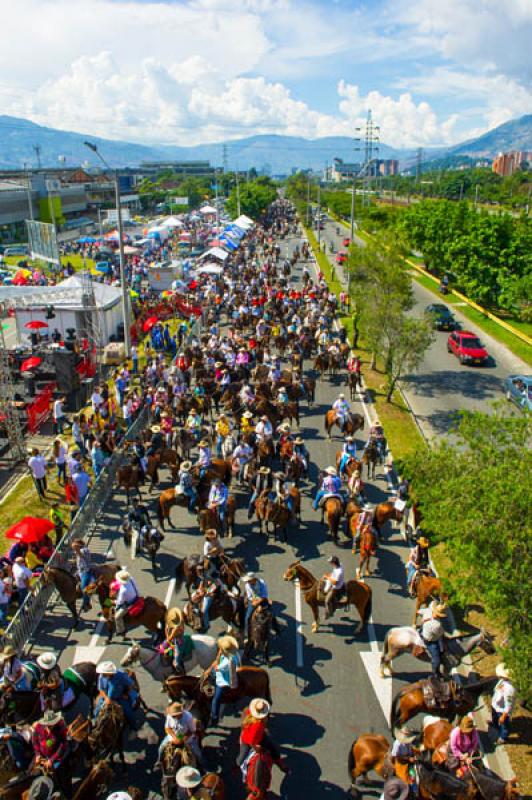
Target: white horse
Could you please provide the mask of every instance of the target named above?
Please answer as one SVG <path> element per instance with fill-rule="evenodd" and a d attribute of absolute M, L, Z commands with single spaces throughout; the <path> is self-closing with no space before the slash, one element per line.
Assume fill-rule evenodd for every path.
<path fill-rule="evenodd" d="M 155 649 L 142 646 L 134 641 L 120 662 L 122 667 L 129 667 L 137 663 L 149 672 L 155 680 L 162 682 L 174 672 L 172 666 L 167 664 L 162 655 Z M 192 634 L 193 649 L 189 658 L 185 660 L 184 664 L 187 674 L 197 666 L 204 670 L 211 666 L 217 655 L 218 649 L 216 640 L 213 636 Z"/>
<path fill-rule="evenodd" d="M 402 654 L 408 652 L 417 658 L 429 662 L 430 656 L 420 635 L 415 627 L 393 627 L 386 632 L 380 663 L 380 677 L 392 676 L 392 660 Z M 442 663 L 445 669 L 449 671 L 459 665 L 464 657 L 478 646 L 487 654 L 495 654 L 495 648 L 493 644 L 493 637 L 482 628 L 478 633 L 471 635 L 460 635 L 445 638 L 445 646 L 442 656 Z"/>

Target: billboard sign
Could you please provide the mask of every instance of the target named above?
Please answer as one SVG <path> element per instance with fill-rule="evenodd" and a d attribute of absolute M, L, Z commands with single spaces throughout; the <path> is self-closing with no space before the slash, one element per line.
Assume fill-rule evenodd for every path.
<path fill-rule="evenodd" d="M 189 200 L 188 196 L 182 196 L 180 197 L 175 197 L 171 200 L 175 205 L 179 205 L 188 206 L 189 202 Z"/>
<path fill-rule="evenodd" d="M 106 222 L 112 225 L 118 225 L 118 217 L 116 209 L 111 209 L 107 211 L 107 215 Z M 131 215 L 129 209 L 121 209 L 122 221 L 127 221 L 131 220 Z"/>
<path fill-rule="evenodd" d="M 60 265 L 60 259 L 55 225 L 31 220 L 26 220 L 26 224 L 28 237 L 29 250 L 32 258 L 39 259 L 55 264 Z"/>

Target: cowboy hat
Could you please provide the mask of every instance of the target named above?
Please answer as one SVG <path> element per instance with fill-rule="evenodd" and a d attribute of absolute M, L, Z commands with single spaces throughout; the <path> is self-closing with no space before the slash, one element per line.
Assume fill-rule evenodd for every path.
<path fill-rule="evenodd" d="M 166 709 L 166 715 L 171 716 L 176 716 L 184 711 L 184 703 L 176 701 L 170 704 Z"/>
<path fill-rule="evenodd" d="M 121 791 L 117 791 L 107 796 L 106 800 L 133 800 L 132 796 L 127 792 Z"/>
<path fill-rule="evenodd" d="M 511 679 L 510 673 L 505 664 L 501 662 L 501 663 L 497 664 L 495 670 L 496 675 L 501 678 L 506 679 Z"/>
<path fill-rule="evenodd" d="M 414 733 L 409 733 L 401 729 L 398 729 L 395 734 L 395 738 L 402 744 L 409 744 L 415 741 L 418 736 Z"/>
<path fill-rule="evenodd" d="M 304 441 L 301 436 L 297 436 L 294 443 L 297 444 L 304 444 Z"/>
<path fill-rule="evenodd" d="M 270 468 L 265 466 L 261 466 L 258 470 L 259 473 L 265 475 L 269 474 L 271 471 L 271 469 Z"/>
<path fill-rule="evenodd" d="M 345 395 L 344 393 L 340 393 L 338 396 L 339 399 L 345 399 Z"/>
<path fill-rule="evenodd" d="M 244 412 L 243 417 L 247 419 L 251 419 L 253 416 L 252 412 L 248 410 L 249 411 Z"/>
<path fill-rule="evenodd" d="M 210 444 L 209 443 L 207 440 L 203 439 L 199 442 L 198 447 L 206 447 Z"/>
<path fill-rule="evenodd" d="M 249 706 L 249 710 L 253 717 L 257 719 L 264 719 L 269 715 L 270 711 L 270 704 L 265 700 L 261 698 L 256 698 L 251 701 Z"/>
<path fill-rule="evenodd" d="M 33 780 L 28 795 L 27 794 L 28 800 L 51 800 L 54 790 L 54 782 L 47 776 L 39 776 Z"/>
<path fill-rule="evenodd" d="M 7 660 L 7 659 L 17 655 L 16 651 L 11 645 L 7 645 L 4 649 L 0 654 L 0 663 L 2 663 Z"/>
<path fill-rule="evenodd" d="M 232 636 L 228 635 L 224 635 L 218 639 L 218 648 L 224 652 L 228 651 L 230 652 L 234 651 L 235 652 L 239 650 L 239 644 L 237 640 Z"/>
<path fill-rule="evenodd" d="M 168 418 L 170 416 L 167 411 L 163 411 L 161 414 L 161 418 Z"/>
<path fill-rule="evenodd" d="M 219 535 L 218 534 L 216 530 L 212 528 L 205 530 L 204 536 L 208 538 L 215 538 Z"/>
<path fill-rule="evenodd" d="M 117 580 L 121 583 L 125 584 L 129 581 L 131 576 L 127 570 L 121 570 L 117 572 L 115 576 Z"/>
<path fill-rule="evenodd" d="M 460 731 L 467 733 L 472 732 L 475 728 L 475 723 L 472 716 L 468 714 L 462 718 L 459 724 Z"/>
<path fill-rule="evenodd" d="M 52 727 L 62 721 L 63 719 L 62 713 L 58 711 L 47 710 L 39 721 L 42 724 L 48 727 Z"/>
<path fill-rule="evenodd" d="M 154 434 L 160 433 L 161 429 L 160 426 L 156 425 L 152 425 L 150 429 L 152 433 L 156 433 Z"/>
<path fill-rule="evenodd" d="M 283 423 L 279 426 L 279 430 L 280 430 L 284 432 L 289 432 L 290 430 L 290 424 L 288 423 Z"/>
<path fill-rule="evenodd" d="M 176 782 L 179 787 L 184 788 L 195 788 L 200 784 L 202 779 L 199 771 L 193 767 L 189 766 L 184 766 L 179 769 L 176 775 Z"/>
<path fill-rule="evenodd" d="M 45 652 L 37 657 L 37 663 L 41 668 L 46 669 L 51 669 L 55 667 L 57 663 L 57 657 L 54 653 L 50 652 Z"/>
<path fill-rule="evenodd" d="M 192 465 L 191 461 L 186 460 L 188 461 L 183 461 L 181 465 L 180 466 L 180 471 L 185 471 L 185 472 L 189 471 L 192 467 Z"/>
<path fill-rule="evenodd" d="M 113 661 L 108 660 L 101 663 L 97 665 L 96 670 L 97 674 L 114 674 L 117 672 L 117 668 Z"/>
<path fill-rule="evenodd" d="M 425 548 L 429 547 L 429 542 L 427 538 L 423 536 L 418 539 L 418 544 L 423 547 Z"/>
<path fill-rule="evenodd" d="M 406 800 L 409 796 L 410 790 L 408 784 L 396 777 L 389 778 L 384 785 L 383 800 Z"/>
<path fill-rule="evenodd" d="M 253 581 L 257 579 L 257 577 L 255 573 L 250 571 L 251 572 L 246 573 L 241 579 L 244 583 Z"/>
<path fill-rule="evenodd" d="M 447 604 L 443 602 L 433 601 L 431 604 L 431 612 L 433 617 L 441 619 L 445 618 L 447 615 Z"/>
<path fill-rule="evenodd" d="M 331 466 L 328 466 L 325 471 L 327 475 L 336 476 L 337 474 L 337 472 L 335 468 Z"/>
<path fill-rule="evenodd" d="M 354 437 L 350 435 L 349 434 L 346 438 L 347 443 L 348 442 L 350 442 L 354 441 Z"/>

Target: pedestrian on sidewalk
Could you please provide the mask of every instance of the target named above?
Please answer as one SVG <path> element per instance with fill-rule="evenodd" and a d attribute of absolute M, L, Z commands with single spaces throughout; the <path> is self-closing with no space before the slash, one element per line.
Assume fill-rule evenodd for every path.
<path fill-rule="evenodd" d="M 57 470 L 57 480 L 59 485 L 64 484 L 65 486 L 67 477 L 66 472 L 67 462 L 68 446 L 59 438 L 55 438 L 53 446 L 53 455 Z"/>
<path fill-rule="evenodd" d="M 60 435 L 63 433 L 63 429 L 67 421 L 67 419 L 64 410 L 64 404 L 66 401 L 66 396 L 60 396 L 54 401 L 53 408 L 54 432 Z"/>
<path fill-rule="evenodd" d="M 12 568 L 13 582 L 14 589 L 16 590 L 19 607 L 23 604 L 29 591 L 30 585 L 30 581 L 33 576 L 32 572 L 26 565 L 25 558 L 22 556 L 18 556 L 15 560 Z"/>
<path fill-rule="evenodd" d="M 46 467 L 46 460 L 40 453 L 39 448 L 33 448 L 31 456 L 28 463 L 35 485 L 38 495 L 40 499 L 45 499 L 47 490 Z"/>

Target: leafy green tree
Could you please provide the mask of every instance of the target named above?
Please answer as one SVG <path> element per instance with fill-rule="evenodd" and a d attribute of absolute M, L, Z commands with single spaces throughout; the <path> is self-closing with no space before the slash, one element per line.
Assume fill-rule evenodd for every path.
<path fill-rule="evenodd" d="M 277 198 L 277 188 L 273 181 L 268 178 L 262 177 L 254 181 L 251 181 L 239 187 L 240 212 L 248 216 L 254 220 L 258 220 L 264 213 L 268 207 Z M 232 189 L 226 204 L 227 209 L 232 217 L 236 217 L 238 213 L 238 203 L 237 190 L 236 187 Z"/>
<path fill-rule="evenodd" d="M 532 651 L 532 633 L 530 613 L 530 594 L 532 518 L 530 508 L 532 466 L 531 419 L 529 415 L 508 415 L 500 406 L 491 414 L 463 411 L 453 441 L 443 440 L 430 449 L 423 448 L 405 459 L 405 473 L 413 477 L 415 494 L 424 515 L 423 527 L 431 534 L 431 541 L 445 544 L 449 586 L 453 597 L 464 606 L 481 602 L 491 617 L 503 626 L 508 635 L 503 651 L 524 699 L 530 702 L 532 698 L 529 658 Z"/>

